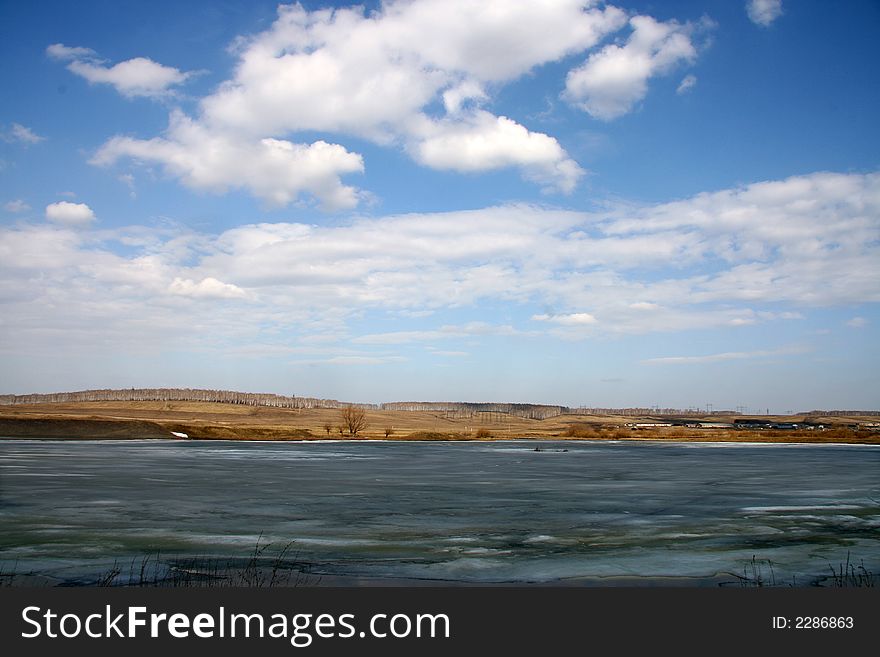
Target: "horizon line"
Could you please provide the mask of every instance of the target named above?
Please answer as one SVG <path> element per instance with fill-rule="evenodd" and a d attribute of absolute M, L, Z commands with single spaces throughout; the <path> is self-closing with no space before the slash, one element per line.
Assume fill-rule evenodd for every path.
<path fill-rule="evenodd" d="M 508 412 L 517 407 L 523 409 L 556 409 L 559 414 L 579 414 L 575 411 L 611 414 L 618 412 L 638 412 L 644 414 L 685 414 L 761 416 L 766 415 L 812 415 L 816 414 L 867 415 L 880 414 L 880 409 L 818 409 L 781 413 L 760 412 L 754 413 L 744 413 L 745 407 L 734 409 L 714 409 L 710 403 L 706 409 L 696 406 L 683 408 L 663 407 L 657 405 L 612 407 L 525 402 L 426 400 L 402 400 L 378 403 L 342 401 L 335 399 L 273 393 L 185 387 L 132 388 L 102 388 L 44 393 L 0 393 L 0 405 L 14 405 L 24 403 L 73 403 L 93 401 L 179 401 L 240 404 L 257 406 L 301 408 L 338 408 L 348 406 L 364 407 L 373 410 L 426 411 L 461 410 L 452 408 L 388 408 L 394 406 L 412 405 L 437 406 L 509 407 L 505 410 L 498 408 L 483 409 L 487 412 Z M 84 396 L 94 397 L 92 399 L 70 398 Z M 179 393 L 198 393 L 189 396 Z"/>

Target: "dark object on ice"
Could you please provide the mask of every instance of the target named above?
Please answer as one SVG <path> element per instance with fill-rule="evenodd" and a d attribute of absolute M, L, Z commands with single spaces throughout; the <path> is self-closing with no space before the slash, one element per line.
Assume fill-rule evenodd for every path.
<path fill-rule="evenodd" d="M 568 452 L 568 448 L 556 449 L 550 449 L 538 447 L 537 447 L 532 451 L 539 452 Z"/>

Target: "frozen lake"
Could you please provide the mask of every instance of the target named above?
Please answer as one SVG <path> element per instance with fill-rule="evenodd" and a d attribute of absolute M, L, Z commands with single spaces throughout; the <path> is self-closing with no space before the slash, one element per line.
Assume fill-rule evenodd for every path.
<path fill-rule="evenodd" d="M 623 442 L 543 442 L 445 443 L 366 442 L 254 443 L 219 441 L 32 441 L 0 440 L 0 572 L 39 573 L 60 583 L 82 581 L 83 574 L 134 561 L 146 555 L 248 557 L 259 540 L 269 555 L 289 544 L 287 556 L 315 575 L 397 577 L 478 582 L 551 582 L 565 578 L 621 576 L 710 576 L 744 572 L 753 558 L 771 562 L 776 581 L 807 585 L 848 556 L 877 574 L 880 561 L 880 448 L 873 446 Z"/>

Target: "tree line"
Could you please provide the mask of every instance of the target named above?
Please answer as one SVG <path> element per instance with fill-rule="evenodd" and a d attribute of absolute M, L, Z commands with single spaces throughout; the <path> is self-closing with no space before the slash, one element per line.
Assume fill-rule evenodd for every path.
<path fill-rule="evenodd" d="M 269 393 L 248 393 L 224 390 L 180 388 L 131 388 L 129 389 L 102 389 L 57 393 L 17 395 L 0 395 L 0 405 L 51 403 L 69 403 L 103 401 L 117 401 L 208 402 L 296 409 L 327 408 L 344 408 L 349 406 L 376 409 L 376 404 L 353 404 L 336 400 L 294 396 L 286 396 Z"/>
<path fill-rule="evenodd" d="M 581 407 L 572 407 L 560 405 L 553 405 L 518 403 L 472 402 L 409 402 L 384 403 L 379 405 L 380 410 L 441 412 L 451 419 L 476 418 L 485 413 L 502 414 L 531 419 L 541 420 L 564 415 L 610 415 L 633 416 L 657 415 L 664 416 L 704 416 L 703 411 L 696 409 L 680 409 L 651 407 L 613 408 Z"/>
<path fill-rule="evenodd" d="M 340 409 L 351 407 L 373 410 L 443 412 L 451 419 L 472 419 L 486 413 L 499 414 L 538 420 L 564 415 L 676 416 L 701 416 L 706 414 L 700 409 L 681 409 L 650 407 L 607 408 L 517 403 L 473 402 L 394 402 L 378 404 L 360 404 L 320 398 L 280 395 L 272 393 L 252 393 L 224 390 L 181 388 L 127 388 L 123 389 L 101 389 L 41 394 L 13 395 L 0 395 L 0 405 L 110 401 L 208 402 L 295 409 L 310 409 L 317 408 Z M 866 411 L 814 410 L 806 415 L 846 416 L 851 415 L 880 415 L 880 411 Z M 732 411 L 715 411 L 715 415 L 740 415 Z"/>

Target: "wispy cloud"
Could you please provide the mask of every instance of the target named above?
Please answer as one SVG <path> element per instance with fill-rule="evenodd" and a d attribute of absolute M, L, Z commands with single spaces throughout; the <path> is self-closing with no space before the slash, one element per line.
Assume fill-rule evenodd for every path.
<path fill-rule="evenodd" d="M 747 14 L 752 22 L 762 27 L 768 27 L 778 18 L 782 15 L 783 11 L 782 4 L 782 0 L 747 0 L 746 6 Z"/>
<path fill-rule="evenodd" d="M 0 134 L 0 138 L 9 143 L 15 142 L 26 145 L 31 145 L 39 143 L 46 140 L 46 137 L 37 134 L 31 129 L 18 123 L 12 123 L 9 129 Z"/>
<path fill-rule="evenodd" d="M 194 314 L 210 340 L 229 343 L 243 339 L 296 342 L 298 336 L 333 335 L 363 346 L 443 342 L 450 351 L 467 350 L 449 341 L 486 337 L 543 335 L 574 341 L 606 336 L 720 328 L 744 329 L 764 322 L 801 321 L 807 309 L 880 302 L 880 174 L 816 174 L 702 194 L 673 203 L 612 207 L 601 213 L 574 212 L 533 205 L 507 205 L 471 211 L 361 218 L 326 226 L 292 223 L 265 223 L 240 226 L 212 236 L 177 227 L 96 229 L 93 210 L 84 203 L 59 202 L 47 208 L 48 222 L 26 221 L 0 227 L 0 274 L 9 293 L 0 330 L 14 343 L 53 348 L 46 327 L 82 325 L 82 339 L 101 346 L 107 340 L 145 340 L 147 335 L 191 335 Z M 396 331 L 370 332 L 362 319 L 367 312 L 394 317 Z M 431 320 L 432 314 L 466 310 L 467 321 Z M 125 330 L 134 321 L 138 330 Z"/>
<path fill-rule="evenodd" d="M 360 366 L 377 365 L 395 362 L 400 362 L 405 359 L 398 357 L 378 357 L 356 356 L 338 356 L 322 361 L 331 365 L 350 366 Z"/>
<path fill-rule="evenodd" d="M 446 350 L 434 349 L 430 349 L 430 354 L 439 356 L 455 358 L 462 357 L 466 357 L 470 355 L 469 352 L 464 351 Z"/>
<path fill-rule="evenodd" d="M 353 339 L 352 343 L 377 345 L 386 344 L 401 344 L 446 339 L 480 336 L 516 335 L 521 332 L 509 325 L 494 325 L 483 322 L 473 322 L 465 325 L 446 325 L 434 330 L 402 331 L 364 335 Z"/>
<path fill-rule="evenodd" d="M 773 350 L 762 350 L 743 352 L 726 352 L 706 355 L 690 356 L 659 357 L 642 360 L 641 363 L 652 365 L 678 365 L 703 364 L 737 360 L 746 360 L 772 357 L 797 355 L 809 352 L 810 348 L 803 345 L 794 345 Z"/>
<path fill-rule="evenodd" d="M 683 78 L 676 90 L 677 95 L 682 95 L 687 93 L 695 87 L 697 83 L 697 76 L 690 74 Z"/>
<path fill-rule="evenodd" d="M 24 201 L 20 199 L 16 199 L 8 202 L 4 204 L 4 208 L 7 212 L 16 213 L 24 212 L 32 208 Z"/>

